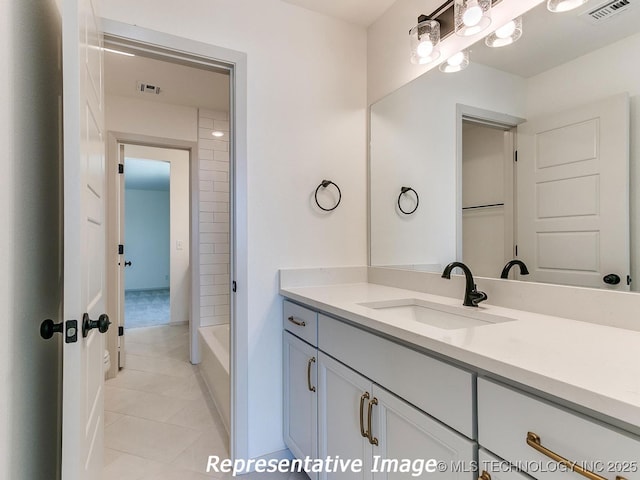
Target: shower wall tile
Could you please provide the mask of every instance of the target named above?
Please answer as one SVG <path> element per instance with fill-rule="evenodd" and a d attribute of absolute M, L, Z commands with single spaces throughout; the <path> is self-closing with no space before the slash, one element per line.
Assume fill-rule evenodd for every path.
<path fill-rule="evenodd" d="M 228 112 L 199 109 L 199 138 L 198 142 L 199 160 L 199 179 L 200 215 L 199 220 L 200 238 L 200 272 L 201 276 L 200 295 L 200 321 L 202 326 L 213 325 L 229 322 L 230 300 L 230 234 L 230 206 L 229 123 Z M 222 137 L 212 137 L 212 130 L 219 130 L 226 134 Z"/>

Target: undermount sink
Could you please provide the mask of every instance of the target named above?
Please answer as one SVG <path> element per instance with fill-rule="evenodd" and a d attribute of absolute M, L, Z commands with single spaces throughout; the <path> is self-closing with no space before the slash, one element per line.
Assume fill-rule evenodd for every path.
<path fill-rule="evenodd" d="M 438 328 L 451 330 L 477 327 L 516 320 L 512 318 L 489 314 L 467 307 L 459 307 L 444 305 L 416 299 L 400 299 L 386 301 L 359 303 L 360 306 L 370 308 L 391 319 L 402 321 L 411 321 L 430 325 Z"/>

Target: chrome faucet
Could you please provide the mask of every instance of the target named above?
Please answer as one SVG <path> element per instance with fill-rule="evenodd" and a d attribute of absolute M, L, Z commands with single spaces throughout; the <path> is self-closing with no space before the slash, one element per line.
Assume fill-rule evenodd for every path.
<path fill-rule="evenodd" d="M 500 279 L 507 279 L 510 271 L 513 266 L 517 265 L 519 266 L 521 275 L 529 275 L 529 271 L 523 261 L 517 260 L 511 260 L 505 265 L 502 271 Z"/>
<path fill-rule="evenodd" d="M 451 271 L 456 267 L 460 268 L 464 272 L 466 280 L 466 285 L 463 306 L 477 307 L 479 303 L 488 299 L 486 293 L 477 290 L 471 270 L 463 263 L 459 262 L 453 262 L 446 266 L 442 274 L 442 278 L 450 279 Z"/>

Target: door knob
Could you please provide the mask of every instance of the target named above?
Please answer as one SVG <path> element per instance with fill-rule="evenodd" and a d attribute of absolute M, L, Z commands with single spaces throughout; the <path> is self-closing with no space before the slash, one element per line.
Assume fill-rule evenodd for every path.
<path fill-rule="evenodd" d="M 42 323 L 40 327 L 40 334 L 43 339 L 51 339 L 55 333 L 63 333 L 63 322 L 58 323 L 54 323 L 52 319 L 45 319 Z"/>
<path fill-rule="evenodd" d="M 621 281 L 620 277 L 616 274 L 608 274 L 603 277 L 604 284 L 605 283 L 611 285 L 618 285 Z"/>
<path fill-rule="evenodd" d="M 132 262 L 130 261 L 125 261 L 124 264 L 125 267 L 133 265 L 132 264 Z"/>
<path fill-rule="evenodd" d="M 91 320 L 87 312 L 83 316 L 82 327 L 82 331 L 83 337 L 87 337 L 88 333 L 91 329 L 98 328 L 100 333 L 104 333 L 108 331 L 109 326 L 111 323 L 108 316 L 105 314 L 101 314 L 97 320 Z"/>

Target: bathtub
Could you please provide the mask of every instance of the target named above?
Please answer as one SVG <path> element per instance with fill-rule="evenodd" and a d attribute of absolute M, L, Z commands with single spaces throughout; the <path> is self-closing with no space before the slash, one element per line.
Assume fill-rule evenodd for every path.
<path fill-rule="evenodd" d="M 230 356 L 229 353 L 229 324 L 215 326 L 201 327 L 199 330 L 199 344 L 201 355 L 201 362 L 199 368 L 203 378 L 208 388 L 228 434 L 230 430 L 230 388 L 229 365 Z"/>

